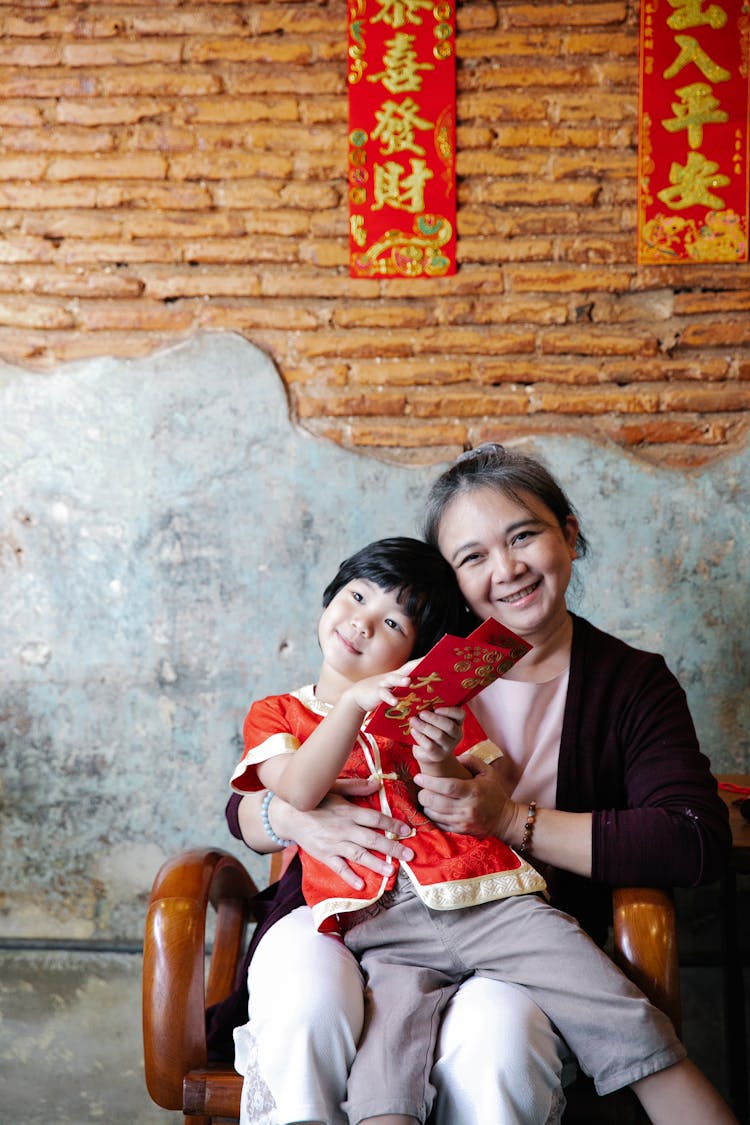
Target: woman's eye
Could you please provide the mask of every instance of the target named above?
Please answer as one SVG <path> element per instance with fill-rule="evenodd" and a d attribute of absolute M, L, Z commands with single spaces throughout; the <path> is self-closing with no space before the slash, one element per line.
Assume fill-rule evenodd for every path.
<path fill-rule="evenodd" d="M 468 564 L 475 562 L 480 558 L 479 552 L 475 552 L 462 557 L 459 563 L 459 567 Z"/>
<path fill-rule="evenodd" d="M 525 542 L 534 537 L 536 533 L 531 530 L 526 530 L 516 534 L 513 538 L 512 543 L 516 544 Z"/>

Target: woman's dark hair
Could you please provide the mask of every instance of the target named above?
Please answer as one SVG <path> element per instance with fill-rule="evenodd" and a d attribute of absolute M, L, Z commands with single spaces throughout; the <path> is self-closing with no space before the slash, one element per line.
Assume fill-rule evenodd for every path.
<path fill-rule="evenodd" d="M 324 590 L 322 605 L 327 607 L 335 595 L 351 581 L 369 580 L 385 591 L 397 591 L 397 600 L 414 625 L 416 634 L 412 658 L 422 657 L 445 633 L 463 636 L 474 623 L 467 611 L 453 571 L 435 547 L 419 540 L 407 537 L 392 537 L 372 542 L 343 561 L 333 579 Z"/>
<path fill-rule="evenodd" d="M 551 474 L 540 462 L 528 455 L 509 450 L 497 443 L 485 443 L 463 454 L 435 480 L 428 494 L 425 511 L 424 532 L 426 541 L 436 547 L 441 523 L 446 510 L 457 495 L 478 489 L 494 489 L 525 507 L 524 494 L 533 496 L 545 505 L 554 515 L 560 527 L 564 530 L 568 516 L 576 515 L 575 509 L 562 488 Z M 588 543 L 580 529 L 575 546 L 578 557 L 586 555 Z"/>

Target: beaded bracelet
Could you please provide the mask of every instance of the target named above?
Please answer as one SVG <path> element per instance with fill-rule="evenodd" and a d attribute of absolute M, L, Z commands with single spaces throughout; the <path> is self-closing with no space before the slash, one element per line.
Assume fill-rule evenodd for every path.
<path fill-rule="evenodd" d="M 520 853 L 530 853 L 537 812 L 537 805 L 536 801 L 531 801 L 528 806 L 527 817 L 523 829 L 523 835 L 519 850 Z"/>
<path fill-rule="evenodd" d="M 270 824 L 268 813 L 268 808 L 275 795 L 274 791 L 268 790 L 263 800 L 261 808 L 261 819 L 264 830 L 268 837 L 275 843 L 282 847 L 286 847 L 292 845 L 293 841 L 284 839 L 278 836 Z"/>

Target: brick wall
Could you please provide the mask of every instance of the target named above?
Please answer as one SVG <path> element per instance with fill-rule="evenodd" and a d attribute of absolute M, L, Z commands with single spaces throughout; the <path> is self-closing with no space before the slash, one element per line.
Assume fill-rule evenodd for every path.
<path fill-rule="evenodd" d="M 584 433 L 672 465 L 694 466 L 745 442 L 750 402 L 750 266 L 704 264 L 640 268 L 635 265 L 638 5 L 632 0 L 515 3 L 502 0 L 466 0 L 458 3 L 458 274 L 430 282 L 349 280 L 347 265 L 345 0 L 191 0 L 4 3 L 0 2 L 0 359 L 42 369 L 90 355 L 136 356 L 199 330 L 237 332 L 269 352 L 288 387 L 293 408 L 301 424 L 338 442 L 402 461 L 433 461 L 488 436 L 504 439 L 548 431 Z"/>

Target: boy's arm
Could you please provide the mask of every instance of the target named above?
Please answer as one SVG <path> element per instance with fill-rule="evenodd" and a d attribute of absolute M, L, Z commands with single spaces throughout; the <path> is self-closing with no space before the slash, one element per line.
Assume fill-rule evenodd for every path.
<path fill-rule="evenodd" d="M 257 771 L 260 782 L 300 811 L 309 811 L 316 808 L 336 780 L 353 747 L 366 713 L 383 700 L 394 705 L 396 701 L 391 689 L 395 686 L 407 686 L 410 678 L 402 668 L 363 679 L 346 689 L 317 728 L 293 754 L 274 757 L 259 765 Z"/>
<path fill-rule="evenodd" d="M 351 751 L 366 713 L 346 692 L 315 730 L 293 754 L 283 754 L 269 759 L 258 765 L 257 772 L 261 784 L 301 811 L 307 811 L 316 808 L 335 782 Z"/>

